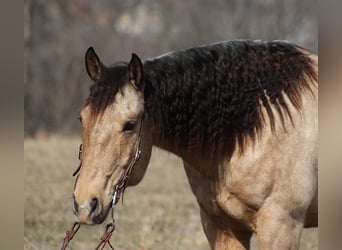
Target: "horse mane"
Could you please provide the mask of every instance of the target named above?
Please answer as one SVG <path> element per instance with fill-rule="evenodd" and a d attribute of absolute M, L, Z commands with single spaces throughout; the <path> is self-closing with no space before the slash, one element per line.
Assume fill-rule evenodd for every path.
<path fill-rule="evenodd" d="M 242 154 L 249 138 L 253 143 L 267 122 L 261 110 L 263 105 L 266 111 L 273 132 L 275 128 L 275 117 L 274 110 L 279 116 L 284 128 L 286 116 L 292 121 L 292 115 L 285 99 L 285 95 L 297 110 L 301 109 L 301 98 L 303 91 L 307 90 L 311 91 L 311 80 L 317 81 L 318 77 L 314 67 L 314 62 L 295 45 L 284 41 L 275 41 L 271 42 L 238 40 L 218 43 L 174 52 L 144 62 L 144 74 L 146 83 L 145 96 L 145 108 L 154 121 L 154 130 L 159 132 L 160 140 L 168 140 L 172 147 L 181 148 L 185 150 L 200 149 L 203 154 L 210 152 L 212 157 L 217 153 L 232 153 L 237 146 Z"/>
<path fill-rule="evenodd" d="M 153 122 L 153 130 L 158 136 L 160 141 L 167 143 L 172 147 L 190 151 L 199 149 L 202 153 L 210 152 L 213 157 L 218 153 L 233 152 L 237 146 L 242 153 L 248 140 L 255 141 L 257 137 L 265 126 L 267 117 L 263 117 L 262 106 L 266 111 L 273 132 L 275 128 L 275 111 L 279 116 L 284 127 L 286 116 L 292 121 L 292 115 L 285 99 L 285 95 L 299 112 L 302 106 L 302 92 L 307 91 L 312 91 L 311 81 L 317 81 L 318 76 L 312 60 L 295 45 L 287 42 L 279 41 L 266 42 L 260 41 L 238 40 L 212 44 L 173 52 L 143 62 L 143 73 L 145 105 L 145 110 Z M 85 104 L 91 106 L 95 115 L 101 112 L 114 100 L 116 94 L 127 81 L 127 64 L 121 64 L 105 69 L 102 78 L 90 87 L 90 94 Z"/>

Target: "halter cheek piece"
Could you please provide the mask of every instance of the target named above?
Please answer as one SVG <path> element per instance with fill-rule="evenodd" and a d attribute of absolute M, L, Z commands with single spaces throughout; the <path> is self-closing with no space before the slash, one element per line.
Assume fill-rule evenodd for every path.
<path fill-rule="evenodd" d="M 112 206 L 114 206 L 119 201 L 121 194 L 122 191 L 122 195 L 123 194 L 127 185 L 127 182 L 136 163 L 140 158 L 141 153 L 140 146 L 139 144 L 139 146 L 135 152 L 134 158 L 132 159 L 130 164 L 123 175 L 121 177 L 117 185 L 115 186 L 114 191 L 112 202 Z"/>

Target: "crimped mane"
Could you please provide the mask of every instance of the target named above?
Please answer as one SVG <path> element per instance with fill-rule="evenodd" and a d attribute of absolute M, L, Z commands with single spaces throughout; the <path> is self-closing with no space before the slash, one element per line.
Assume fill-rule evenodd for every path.
<path fill-rule="evenodd" d="M 261 106 L 265 106 L 272 131 L 275 127 L 275 116 L 274 112 L 278 113 L 284 126 L 286 116 L 293 120 L 289 107 L 285 101 L 285 95 L 297 110 L 301 110 L 302 102 L 302 95 L 304 91 L 311 91 L 311 81 L 317 81 L 318 76 L 312 60 L 294 45 L 287 42 L 276 41 L 272 42 L 252 41 L 229 41 L 175 52 L 144 62 L 145 88 L 145 102 L 147 112 L 152 115 L 154 123 L 154 130 L 159 131 L 159 137 L 174 147 L 189 151 L 200 149 L 203 154 L 210 152 L 211 156 L 215 158 L 216 153 L 228 154 L 234 151 L 236 144 L 242 153 L 249 138 L 254 141 L 265 125 L 267 117 L 263 117 Z"/>
<path fill-rule="evenodd" d="M 205 153 L 210 152 L 211 158 L 220 153 L 226 154 L 233 152 L 237 146 L 242 153 L 248 140 L 255 141 L 268 120 L 273 131 L 275 127 L 275 111 L 279 116 L 284 127 L 286 116 L 292 121 L 292 115 L 285 99 L 285 95 L 299 112 L 302 107 L 302 94 L 306 91 L 312 91 L 313 86 L 312 82 L 317 82 L 318 74 L 313 61 L 296 46 L 287 42 L 275 41 L 271 42 L 253 41 L 228 41 L 174 52 L 145 61 L 143 65 L 145 106 L 145 110 L 151 119 L 153 132 L 159 137 L 158 141 L 172 148 L 178 148 L 183 151 Z M 99 82 L 90 87 L 90 95 L 87 100 L 87 105 L 90 104 L 95 115 L 102 112 L 114 99 L 117 92 L 127 81 L 127 65 L 120 64 L 105 70 Z M 265 109 L 268 117 L 264 117 L 262 111 L 262 105 Z"/>

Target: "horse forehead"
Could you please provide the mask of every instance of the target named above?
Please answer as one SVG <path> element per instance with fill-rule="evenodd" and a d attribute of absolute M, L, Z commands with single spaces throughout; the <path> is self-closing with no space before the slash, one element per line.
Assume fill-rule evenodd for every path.
<path fill-rule="evenodd" d="M 119 91 L 116 96 L 113 103 L 109 109 L 117 114 L 121 114 L 123 116 L 129 115 L 130 116 L 138 115 L 139 113 L 143 111 L 144 100 L 140 92 L 135 90 L 132 86 L 128 85 L 127 85 L 123 87 L 122 91 Z"/>

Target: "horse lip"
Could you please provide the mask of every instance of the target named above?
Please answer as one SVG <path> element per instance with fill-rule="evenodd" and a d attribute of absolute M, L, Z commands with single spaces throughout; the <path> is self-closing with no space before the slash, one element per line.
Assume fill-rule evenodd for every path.
<path fill-rule="evenodd" d="M 111 207 L 109 205 L 108 208 L 107 208 L 103 210 L 98 214 L 94 215 L 96 214 L 91 215 L 91 219 L 90 217 L 89 219 L 96 224 L 100 224 L 104 222 L 107 217 L 109 213 L 109 211 Z"/>
<path fill-rule="evenodd" d="M 106 216 L 100 217 L 102 216 L 95 216 L 94 218 L 93 216 L 92 222 L 93 220 L 94 224 L 99 224 L 103 223 L 106 218 Z"/>

